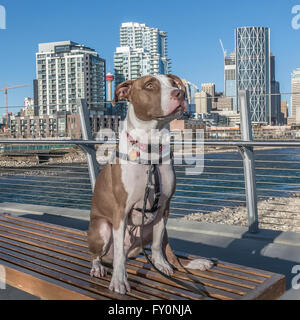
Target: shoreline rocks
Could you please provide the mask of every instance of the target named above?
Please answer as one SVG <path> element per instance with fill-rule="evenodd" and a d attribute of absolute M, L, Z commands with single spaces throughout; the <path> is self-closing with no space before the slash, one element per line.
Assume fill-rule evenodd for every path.
<path fill-rule="evenodd" d="M 300 193 L 296 196 L 290 197 L 271 197 L 266 200 L 258 202 L 258 209 L 259 227 L 263 229 L 279 230 L 284 231 L 300 232 Z M 247 207 L 239 206 L 237 207 L 226 207 L 220 210 L 207 213 L 196 212 L 185 216 L 180 220 L 194 221 L 212 223 L 235 225 L 244 226 L 248 226 Z"/>

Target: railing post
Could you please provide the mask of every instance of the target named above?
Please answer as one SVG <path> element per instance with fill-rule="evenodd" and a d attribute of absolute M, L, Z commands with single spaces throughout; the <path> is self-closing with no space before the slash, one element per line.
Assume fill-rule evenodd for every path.
<path fill-rule="evenodd" d="M 239 147 L 239 150 L 243 158 L 244 168 L 244 174 L 246 195 L 248 218 L 248 222 L 249 232 L 254 233 L 259 233 L 258 222 L 257 195 L 256 190 L 256 186 L 255 163 L 254 156 L 253 147 Z M 242 90 L 239 94 L 240 118 L 241 126 L 242 141 L 248 142 L 253 140 L 251 118 L 249 104 L 249 95 L 248 91 Z"/>
<path fill-rule="evenodd" d="M 93 138 L 90 124 L 89 113 L 89 109 L 88 111 L 86 100 L 82 99 L 78 99 L 77 104 L 80 120 L 81 131 L 83 140 L 92 140 Z M 96 154 L 94 146 L 86 145 L 83 144 L 78 146 L 82 147 L 81 148 L 86 154 L 91 185 L 92 186 L 92 190 L 94 190 L 95 185 L 96 181 L 99 171 L 99 167 L 98 163 L 96 159 Z"/>

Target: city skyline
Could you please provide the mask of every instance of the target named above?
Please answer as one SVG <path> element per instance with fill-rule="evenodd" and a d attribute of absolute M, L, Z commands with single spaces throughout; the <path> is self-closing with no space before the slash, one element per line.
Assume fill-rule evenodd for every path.
<path fill-rule="evenodd" d="M 0 38 L 3 48 L 9 49 L 0 51 L 0 87 L 25 83 L 31 83 L 35 76 L 34 54 L 39 43 L 66 40 L 73 40 L 81 44 L 94 48 L 107 62 L 107 71 L 113 72 L 113 51 L 119 44 L 119 28 L 122 23 L 128 21 L 136 21 L 167 31 L 169 40 L 168 45 L 169 56 L 172 61 L 172 73 L 188 80 L 200 87 L 201 83 L 214 82 L 218 91 L 224 91 L 224 77 L 223 54 L 218 39 L 222 39 L 225 48 L 230 52 L 234 50 L 234 32 L 235 28 L 247 25 L 264 26 L 271 28 L 271 51 L 276 57 L 276 78 L 281 83 L 281 92 L 290 92 L 290 76 L 293 70 L 300 66 L 300 62 L 297 56 L 297 41 L 300 31 L 294 30 L 291 25 L 293 1 L 281 1 L 271 5 L 266 1 L 262 2 L 254 1 L 249 4 L 241 4 L 231 0 L 225 4 L 220 1 L 215 1 L 211 4 L 187 1 L 183 7 L 174 6 L 174 1 L 152 2 L 152 6 L 143 11 L 146 5 L 137 6 L 137 1 L 132 1 L 128 4 L 117 1 L 118 11 L 106 4 L 100 4 L 95 1 L 89 1 L 93 8 L 101 8 L 101 12 L 97 10 L 90 10 L 77 3 L 70 6 L 60 3 L 60 10 L 56 10 L 55 14 L 51 13 L 58 2 L 53 0 L 52 6 L 29 1 L 25 4 L 20 2 L 11 2 L 2 0 L 1 4 L 5 6 L 7 13 L 7 30 L 0 30 Z M 23 105 L 24 97 L 33 95 L 33 87 L 17 89 L 9 95 L 9 106 L 18 105 Z M 27 22 L 26 28 L 21 29 L 20 15 L 35 17 L 31 22 Z M 0 106 L 3 107 L 4 97 L 0 94 Z M 77 21 L 81 20 L 85 23 L 74 24 L 72 20 Z M 163 13 L 168 9 L 168 17 Z M 20 108 L 8 110 L 16 112 Z M 286 50 L 293 47 L 295 50 Z M 5 110 L 0 109 L 0 114 Z"/>

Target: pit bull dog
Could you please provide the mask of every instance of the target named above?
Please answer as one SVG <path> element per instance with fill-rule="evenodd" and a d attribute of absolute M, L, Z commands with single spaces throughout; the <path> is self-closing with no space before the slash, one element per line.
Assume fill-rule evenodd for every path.
<path fill-rule="evenodd" d="M 147 176 L 148 164 L 137 164 L 135 160 L 139 157 L 147 156 L 150 137 L 152 130 L 162 131 L 170 121 L 176 118 L 186 110 L 185 88 L 180 78 L 171 74 L 167 75 L 145 76 L 133 81 L 126 81 L 117 86 L 115 92 L 114 103 L 124 99 L 129 101 L 128 111 L 123 128 L 120 133 L 117 157 L 114 163 L 107 163 L 98 176 L 93 194 L 88 235 L 89 248 L 92 255 L 92 261 L 91 276 L 96 277 L 106 276 L 107 270 L 102 262 L 113 262 L 113 272 L 109 289 L 121 294 L 131 291 L 127 279 L 125 264 L 126 259 L 138 255 L 142 250 L 140 240 L 142 217 L 141 209 L 144 203 L 144 195 L 147 182 Z M 179 266 L 192 269 L 207 270 L 214 265 L 210 260 L 200 259 L 190 261 L 176 257 L 169 244 L 166 226 L 171 198 L 174 193 L 176 183 L 173 163 L 171 162 L 157 165 L 160 195 L 157 200 L 155 188 L 151 189 L 147 202 L 144 225 L 143 240 L 144 245 L 152 244 L 152 261 L 159 270 L 168 275 L 173 274 L 173 269 Z M 156 201 L 155 209 L 151 210 L 154 205 Z M 154 174 L 151 179 L 155 180 Z"/>

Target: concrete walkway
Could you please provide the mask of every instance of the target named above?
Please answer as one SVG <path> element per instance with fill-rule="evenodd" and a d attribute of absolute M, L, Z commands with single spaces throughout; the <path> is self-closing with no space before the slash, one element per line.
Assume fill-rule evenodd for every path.
<path fill-rule="evenodd" d="M 292 273 L 293 266 L 299 265 L 300 271 L 300 233 L 274 231 L 270 230 L 262 230 L 257 234 L 253 235 L 248 233 L 245 227 L 184 221 L 176 219 L 169 219 L 167 227 L 170 240 L 173 249 L 210 258 L 213 257 L 224 261 L 256 268 L 286 275 L 286 292 L 280 299 L 300 300 L 300 289 L 296 290 L 292 288 L 292 279 L 297 275 Z M 89 214 L 88 210 L 82 210 L 10 203 L 0 203 L 0 213 L 7 212 L 17 215 L 21 215 L 30 218 L 83 230 L 87 230 L 88 226 Z M 32 299 L 36 298 L 10 287 L 6 290 L 0 290 L 0 299 Z M 300 277 L 296 283 L 300 283 Z"/>

